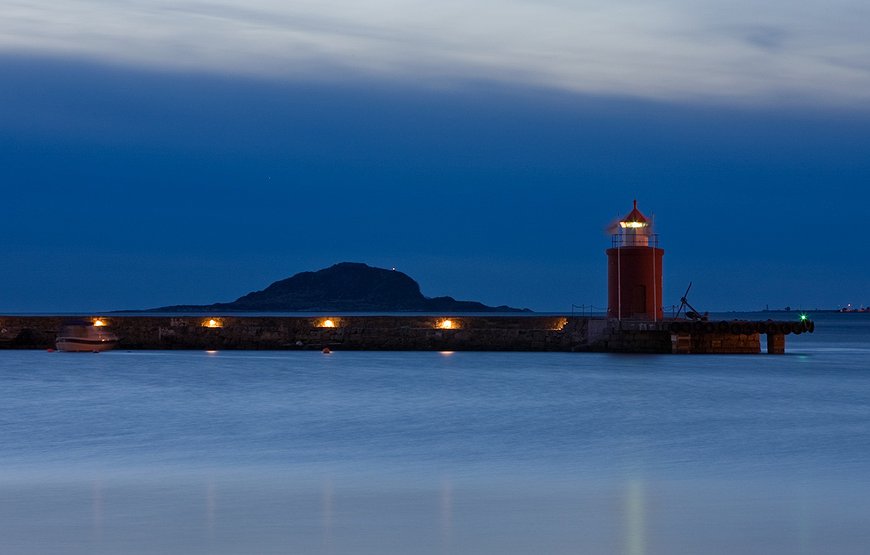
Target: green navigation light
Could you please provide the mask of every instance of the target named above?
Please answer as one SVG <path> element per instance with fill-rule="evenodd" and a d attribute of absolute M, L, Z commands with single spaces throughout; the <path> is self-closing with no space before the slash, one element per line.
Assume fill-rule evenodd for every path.
<path fill-rule="evenodd" d="M 806 321 L 808 318 L 807 314 L 800 314 L 800 320 L 802 321 Z"/>

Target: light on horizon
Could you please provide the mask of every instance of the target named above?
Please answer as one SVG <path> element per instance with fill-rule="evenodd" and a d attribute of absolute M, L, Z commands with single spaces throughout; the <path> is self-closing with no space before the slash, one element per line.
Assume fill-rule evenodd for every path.
<path fill-rule="evenodd" d="M 453 321 L 450 319 L 443 319 L 438 325 L 439 328 L 444 329 L 453 329 L 455 325 Z"/>
<path fill-rule="evenodd" d="M 219 328 L 223 327 L 222 321 L 221 321 L 217 319 L 209 319 L 203 323 L 203 327 L 214 328 Z"/>
<path fill-rule="evenodd" d="M 93 325 L 96 327 L 102 327 L 107 325 L 105 321 L 106 320 L 104 320 L 100 318 L 97 318 L 93 320 Z"/>
<path fill-rule="evenodd" d="M 328 328 L 335 328 L 336 326 L 335 322 L 331 319 L 326 319 L 321 322 L 321 323 L 319 327 Z"/>

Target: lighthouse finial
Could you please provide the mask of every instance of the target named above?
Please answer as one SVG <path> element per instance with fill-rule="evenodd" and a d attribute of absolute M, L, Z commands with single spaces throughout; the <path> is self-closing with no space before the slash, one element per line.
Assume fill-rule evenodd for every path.
<path fill-rule="evenodd" d="M 633 201 L 633 208 L 636 209 L 637 207 L 637 201 L 635 198 Z"/>

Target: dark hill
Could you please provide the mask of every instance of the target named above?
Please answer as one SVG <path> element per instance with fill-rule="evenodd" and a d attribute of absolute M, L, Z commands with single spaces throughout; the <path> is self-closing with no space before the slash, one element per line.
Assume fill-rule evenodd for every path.
<path fill-rule="evenodd" d="M 314 272 L 303 272 L 286 279 L 274 282 L 265 289 L 247 294 L 232 302 L 200 306 L 184 305 L 157 308 L 152 311 L 232 311 L 255 312 L 323 312 L 327 311 L 348 312 L 510 312 L 528 311 L 505 306 L 493 307 L 472 301 L 459 301 L 449 297 L 427 298 L 422 294 L 418 283 L 402 272 L 371 267 L 362 263 L 345 262 Z"/>

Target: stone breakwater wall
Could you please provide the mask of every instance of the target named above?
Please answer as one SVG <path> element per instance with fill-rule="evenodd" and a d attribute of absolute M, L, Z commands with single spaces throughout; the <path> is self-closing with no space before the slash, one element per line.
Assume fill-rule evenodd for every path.
<path fill-rule="evenodd" d="M 244 316 L 114 316 L 98 317 L 119 339 L 118 349 L 269 350 L 297 350 L 329 348 L 335 350 L 387 350 L 616 352 L 631 353 L 719 353 L 752 354 L 761 352 L 761 333 L 767 333 L 768 353 L 785 352 L 785 337 L 793 323 L 734 322 L 698 325 L 682 321 L 646 322 L 567 316 L 471 316 L 449 317 L 421 316 L 256 317 Z M 58 316 L 0 316 L 0 349 L 52 349 L 58 331 L 71 318 Z"/>
<path fill-rule="evenodd" d="M 243 317 L 214 315 L 202 317 L 122 316 L 100 318 L 120 340 L 117 349 L 187 349 L 210 350 L 239 349 L 257 350 L 294 349 L 391 350 L 481 350 L 504 351 L 572 351 L 586 343 L 587 318 L 543 317 L 450 317 L 449 327 L 444 323 L 445 317 L 409 316 L 348 316 L 327 318 L 303 317 Z M 58 331 L 71 318 L 0 316 L 0 348 L 52 348 Z"/>

